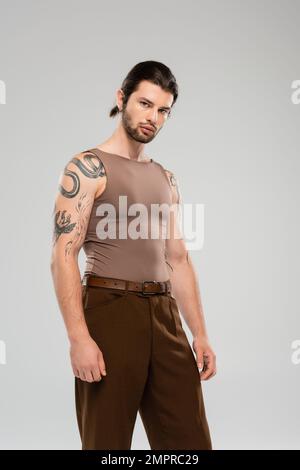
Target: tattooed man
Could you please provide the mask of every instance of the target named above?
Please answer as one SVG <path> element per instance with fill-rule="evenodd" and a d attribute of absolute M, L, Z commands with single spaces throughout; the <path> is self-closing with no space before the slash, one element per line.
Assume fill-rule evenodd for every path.
<path fill-rule="evenodd" d="M 110 118 L 119 114 L 120 120 L 112 135 L 102 143 L 77 154 L 67 161 L 60 177 L 53 215 L 53 246 L 51 258 L 51 271 L 58 303 L 63 316 L 70 344 L 70 356 L 74 377 L 74 389 L 77 421 L 83 449 L 130 449 L 135 420 L 139 411 L 151 449 L 213 449 L 204 403 L 202 382 L 216 375 L 216 358 L 208 339 L 197 276 L 183 238 L 180 234 L 178 211 L 181 197 L 174 173 L 152 158 L 145 157 L 145 145 L 153 140 L 168 120 L 178 95 L 177 83 L 169 68 L 160 62 L 147 61 L 134 65 L 116 93 L 116 105 L 110 110 Z M 86 255 L 85 270 L 81 278 L 77 255 L 82 247 Z M 192 348 L 183 329 L 180 311 L 193 336 Z"/>

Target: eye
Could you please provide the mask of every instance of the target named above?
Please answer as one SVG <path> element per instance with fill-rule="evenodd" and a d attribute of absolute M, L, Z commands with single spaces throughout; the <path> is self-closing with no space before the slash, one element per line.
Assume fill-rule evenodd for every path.
<path fill-rule="evenodd" d="M 168 114 L 168 111 L 166 110 L 161 110 L 163 113 Z"/>
<path fill-rule="evenodd" d="M 140 101 L 140 103 L 144 105 L 148 105 L 149 104 L 143 101 Z"/>

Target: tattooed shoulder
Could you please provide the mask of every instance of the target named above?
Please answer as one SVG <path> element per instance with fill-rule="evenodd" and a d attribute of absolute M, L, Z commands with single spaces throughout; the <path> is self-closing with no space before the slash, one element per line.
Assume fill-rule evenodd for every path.
<path fill-rule="evenodd" d="M 72 252 L 77 252 L 84 242 L 86 233 L 95 196 L 98 186 L 98 179 L 102 178 L 106 176 L 104 166 L 99 157 L 90 151 L 86 151 L 76 155 L 68 161 L 64 168 L 52 214 L 53 220 L 53 248 L 57 243 L 59 239 L 64 247 L 65 259 L 67 259 Z"/>
<path fill-rule="evenodd" d="M 73 198 L 79 193 L 80 189 L 80 177 L 83 175 L 89 178 L 95 179 L 100 178 L 106 176 L 105 168 L 101 160 L 97 155 L 90 151 L 86 151 L 77 155 L 70 160 L 69 160 L 64 169 L 64 175 L 70 178 L 72 185 L 71 189 L 67 190 L 63 185 L 59 184 L 59 190 L 62 195 L 67 198 Z M 71 163 L 76 166 L 76 169 L 69 169 Z"/>
<path fill-rule="evenodd" d="M 173 196 L 174 201 L 178 203 L 181 199 L 181 197 L 178 184 L 175 176 L 173 172 L 169 170 L 165 169 L 165 172 L 169 181 L 171 188 Z"/>
<path fill-rule="evenodd" d="M 173 186 L 177 186 L 177 183 L 174 173 L 173 173 L 169 170 L 165 170 L 166 173 L 171 185 Z"/>

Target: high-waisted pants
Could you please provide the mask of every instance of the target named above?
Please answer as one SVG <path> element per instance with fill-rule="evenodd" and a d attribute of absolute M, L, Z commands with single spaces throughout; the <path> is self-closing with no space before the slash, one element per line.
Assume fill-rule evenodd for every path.
<path fill-rule="evenodd" d="M 104 287 L 86 286 L 82 286 L 84 315 L 90 334 L 102 352 L 107 372 L 99 382 L 86 382 L 75 376 L 75 399 L 77 419 L 83 449 L 121 450 L 130 449 L 137 412 L 139 412 L 151 449 L 165 450 L 176 449 L 211 450 L 212 446 L 209 428 L 206 416 L 199 370 L 194 354 L 183 329 L 176 299 L 169 293 L 142 294 L 143 293 Z"/>

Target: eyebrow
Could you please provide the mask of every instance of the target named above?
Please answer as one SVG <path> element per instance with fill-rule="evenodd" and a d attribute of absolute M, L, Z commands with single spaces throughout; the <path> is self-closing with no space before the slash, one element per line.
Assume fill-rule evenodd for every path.
<path fill-rule="evenodd" d="M 139 99 L 141 99 L 147 101 L 148 103 L 153 105 L 154 103 L 152 102 L 148 99 L 144 97 L 140 97 Z M 172 108 L 167 106 L 162 106 L 161 108 L 169 110 Z"/>

